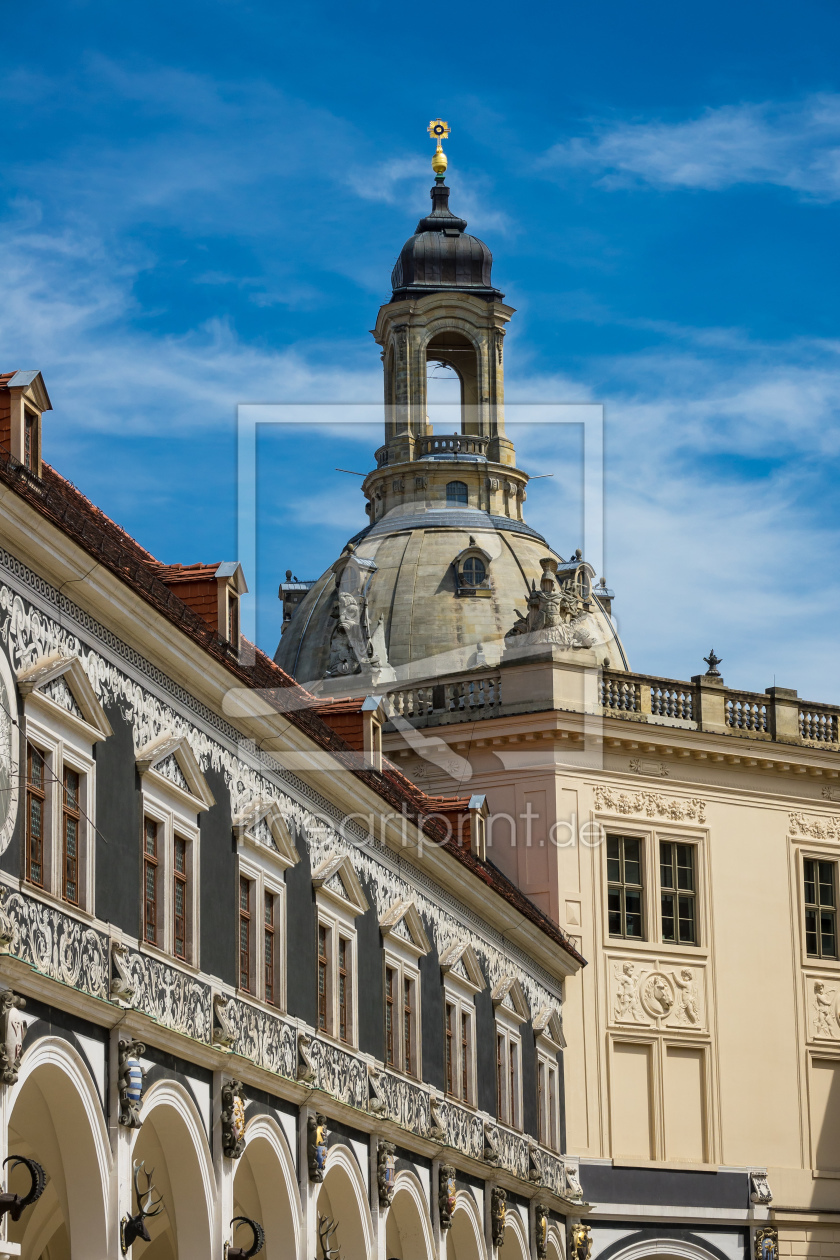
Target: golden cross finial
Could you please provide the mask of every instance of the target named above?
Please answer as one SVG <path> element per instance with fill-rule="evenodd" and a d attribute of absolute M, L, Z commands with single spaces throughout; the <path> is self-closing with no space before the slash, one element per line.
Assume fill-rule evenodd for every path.
<path fill-rule="evenodd" d="M 432 159 L 432 167 L 439 182 L 443 180 L 448 163 L 446 156 L 442 149 L 442 141 L 450 136 L 450 125 L 438 117 L 430 122 L 427 130 L 431 137 L 436 140 L 436 149 Z"/>

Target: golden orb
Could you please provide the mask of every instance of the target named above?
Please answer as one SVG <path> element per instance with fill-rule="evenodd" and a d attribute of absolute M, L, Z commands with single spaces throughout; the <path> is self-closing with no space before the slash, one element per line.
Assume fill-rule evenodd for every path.
<path fill-rule="evenodd" d="M 448 160 L 442 149 L 438 148 L 435 152 L 431 160 L 433 170 L 436 175 L 443 175 L 447 168 Z"/>

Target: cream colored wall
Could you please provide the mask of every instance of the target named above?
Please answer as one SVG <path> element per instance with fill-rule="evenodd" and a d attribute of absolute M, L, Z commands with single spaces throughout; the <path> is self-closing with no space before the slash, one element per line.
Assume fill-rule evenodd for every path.
<path fill-rule="evenodd" d="M 480 722 L 470 736 L 471 792 L 487 793 L 491 814 L 513 814 L 517 820 L 517 845 L 509 844 L 507 824 L 494 829 L 489 856 L 567 930 L 588 961 L 586 969 L 566 981 L 564 1016 L 568 1152 L 640 1164 L 647 1160 L 679 1166 L 767 1166 L 776 1206 L 840 1208 L 840 962 L 815 963 L 804 956 L 801 898 L 801 855 L 840 857 L 840 825 L 823 793 L 824 778 L 762 773 L 760 766 L 726 766 L 722 754 L 675 755 L 638 773 L 639 759 L 626 750 L 572 753 L 556 730 L 558 713 Z M 647 941 L 616 941 L 607 935 L 605 847 L 571 843 L 559 848 L 547 838 L 545 820 L 532 825 L 532 845 L 526 845 L 523 815 L 529 799 L 535 809 L 544 801 L 550 824 L 558 820 L 599 821 L 609 830 L 639 836 L 647 849 L 646 888 Z M 658 940 L 660 918 L 656 895 L 656 849 L 660 839 L 685 840 L 698 846 L 699 945 L 677 946 Z M 451 791 L 454 785 L 427 763 L 421 781 L 429 791 Z M 659 977 L 674 1001 L 670 1011 L 658 1014 L 650 990 Z M 639 982 L 620 1009 L 619 982 L 625 962 Z M 463 757 L 467 751 L 456 728 L 437 729 Z M 815 983 L 825 984 L 826 1017 L 816 1017 Z M 696 990 L 696 1020 L 688 1017 L 683 993 Z M 696 732 L 675 733 L 689 750 Z M 419 767 L 411 759 L 397 762 L 412 776 Z"/>

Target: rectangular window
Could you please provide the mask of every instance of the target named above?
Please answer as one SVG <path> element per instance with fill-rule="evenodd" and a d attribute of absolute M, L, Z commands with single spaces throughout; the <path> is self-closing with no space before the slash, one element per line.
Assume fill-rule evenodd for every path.
<path fill-rule="evenodd" d="M 160 928 L 158 909 L 159 904 L 158 843 L 159 824 L 154 820 L 146 817 L 144 825 L 143 874 L 144 902 L 144 941 L 158 945 Z"/>
<path fill-rule="evenodd" d="M 329 969 L 328 946 L 328 930 L 324 925 L 319 925 L 318 930 L 318 1028 L 322 1031 L 329 1032 L 328 1011 L 328 981 Z"/>
<path fill-rule="evenodd" d="M 638 939 L 643 939 L 643 886 L 641 840 L 630 837 L 610 835 L 607 839 L 608 912 L 609 932 L 610 936 Z"/>
<path fill-rule="evenodd" d="M 25 408 L 24 431 L 24 466 L 31 471 L 37 473 L 39 460 L 38 423 L 36 415 Z"/>
<path fill-rule="evenodd" d="M 804 859 L 804 884 L 806 951 L 809 956 L 829 958 L 837 958 L 836 907 L 836 871 L 834 862 Z"/>
<path fill-rule="evenodd" d="M 44 887 L 44 839 L 46 804 L 46 767 L 43 754 L 30 744 L 27 749 L 26 835 L 25 876 L 28 881 L 39 887 Z"/>
<path fill-rule="evenodd" d="M 264 977 L 265 989 L 264 1000 L 269 1004 L 277 1004 L 277 997 L 275 989 L 275 896 L 269 892 L 265 892 L 264 897 Z"/>
<path fill-rule="evenodd" d="M 559 1150 L 557 1128 L 559 1107 L 558 1074 L 556 1066 L 549 1064 L 548 1079 L 548 1114 L 549 1118 L 548 1131 L 549 1143 L 552 1149 Z"/>
<path fill-rule="evenodd" d="M 396 981 L 396 974 L 393 968 L 387 967 L 385 974 L 385 1061 L 388 1066 L 396 1066 L 395 1051 L 394 1022 L 394 992 Z"/>
<path fill-rule="evenodd" d="M 173 901 L 174 937 L 174 955 L 181 959 L 187 959 L 187 841 L 176 835 L 174 842 L 174 878 Z"/>
<path fill-rule="evenodd" d="M 79 905 L 79 843 L 81 822 L 80 801 L 80 774 L 69 768 L 65 768 L 63 776 L 62 843 L 62 894 L 65 900 L 75 905 Z"/>
<path fill-rule="evenodd" d="M 469 1101 L 469 1016 L 462 1010 L 461 1017 L 461 1041 L 460 1046 L 461 1064 L 461 1089 L 460 1096 L 463 1101 Z"/>
<path fill-rule="evenodd" d="M 233 646 L 238 647 L 239 643 L 239 598 L 235 593 L 228 591 L 228 640 Z"/>
<path fill-rule="evenodd" d="M 504 1062 L 504 1037 L 498 1032 L 496 1038 L 496 1075 L 497 1097 L 497 1114 L 499 1119 L 503 1121 L 506 1119 L 506 1106 L 504 1088 L 505 1079 Z"/>
<path fill-rule="evenodd" d="M 455 1091 L 455 1046 L 454 1041 L 455 1009 L 454 1004 L 446 1003 L 445 1010 L 445 1060 L 446 1090 L 448 1094 L 453 1095 Z"/>
<path fill-rule="evenodd" d="M 697 944 L 695 901 L 695 845 L 670 842 L 660 842 L 660 872 L 662 927 L 663 940 L 689 944 Z"/>
<path fill-rule="evenodd" d="M 241 876 L 239 884 L 239 980 L 240 988 L 247 992 L 251 992 L 252 921 L 251 900 L 251 881 Z"/>
<path fill-rule="evenodd" d="M 414 994 L 413 980 L 403 977 L 403 1068 L 406 1074 L 414 1075 L 413 1052 Z"/>
<path fill-rule="evenodd" d="M 349 1041 L 350 1023 L 350 1013 L 349 1009 L 350 997 L 350 978 L 349 974 L 350 954 L 350 947 L 347 938 L 339 937 L 338 948 L 338 1000 L 339 1034 L 340 1039 L 345 1042 Z"/>
<path fill-rule="evenodd" d="M 508 1111 L 508 1120 L 512 1127 L 519 1127 L 518 1102 L 519 1093 L 518 1086 L 518 1046 L 514 1041 L 508 1041 L 509 1066 L 509 1088 Z"/>
<path fill-rule="evenodd" d="M 546 1063 L 541 1058 L 538 1063 L 537 1079 L 538 1125 L 538 1135 L 540 1143 L 546 1145 L 548 1140 L 547 1111 L 546 1072 Z"/>

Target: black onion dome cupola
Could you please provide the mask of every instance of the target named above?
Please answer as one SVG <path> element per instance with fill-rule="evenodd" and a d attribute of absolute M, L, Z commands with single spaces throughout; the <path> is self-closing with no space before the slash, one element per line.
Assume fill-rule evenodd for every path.
<path fill-rule="evenodd" d="M 491 277 L 492 253 L 483 241 L 466 233 L 467 222 L 453 213 L 448 206 L 450 191 L 440 174 L 430 192 L 433 205 L 431 213 L 420 220 L 414 234 L 404 245 L 393 270 L 391 280 L 394 300 L 449 290 L 466 291 L 489 300 L 501 300 L 504 296 L 493 287 Z"/>

